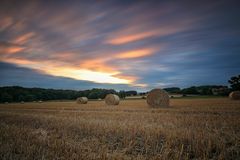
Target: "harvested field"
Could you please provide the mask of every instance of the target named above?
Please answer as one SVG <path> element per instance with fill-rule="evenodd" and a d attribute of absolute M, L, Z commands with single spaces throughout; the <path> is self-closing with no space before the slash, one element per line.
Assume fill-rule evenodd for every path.
<path fill-rule="evenodd" d="M 240 101 L 233 101 L 226 98 L 210 98 L 208 99 L 170 99 L 170 108 L 151 108 L 146 104 L 145 100 L 129 100 L 123 101 L 117 106 L 108 106 L 102 101 L 89 101 L 89 103 L 84 105 L 78 105 L 74 102 L 53 102 L 14 104 L 0 104 L 0 159 L 88 159 L 238 159 L 240 156 Z"/>

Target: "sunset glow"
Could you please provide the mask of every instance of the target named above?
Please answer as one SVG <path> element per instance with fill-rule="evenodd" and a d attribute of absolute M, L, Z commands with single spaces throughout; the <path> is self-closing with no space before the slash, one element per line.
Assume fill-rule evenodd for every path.
<path fill-rule="evenodd" d="M 0 54 L 4 54 L 2 55 L 7 54 L 5 55 L 10 54 L 14 54 L 20 52 L 24 50 L 24 47 L 19 46 L 17 45 L 3 44 L 1 45 L 0 43 Z"/>
<path fill-rule="evenodd" d="M 116 56 L 118 58 L 123 59 L 127 59 L 143 57 L 148 56 L 152 54 L 153 54 L 153 50 L 151 49 L 144 49 L 140 50 L 137 50 L 126 52 L 121 53 Z"/>
<path fill-rule="evenodd" d="M 115 71 L 116 72 L 105 72 L 95 71 L 87 69 L 72 67 L 70 68 L 66 66 L 67 67 L 62 67 L 57 64 L 54 65 L 54 62 L 50 61 L 42 62 L 34 61 L 36 62 L 20 59 L 6 59 L 3 61 L 8 62 L 13 62 L 18 65 L 20 66 L 33 68 L 54 76 L 59 76 L 72 78 L 78 80 L 85 80 L 100 83 L 120 84 L 129 84 L 133 82 L 135 78 L 124 76 L 120 77 L 118 76 L 119 72 Z"/>
<path fill-rule="evenodd" d="M 98 72 L 82 69 L 77 70 L 71 69 L 62 68 L 53 70 L 49 70 L 46 72 L 52 75 L 58 76 L 62 76 L 72 78 L 78 80 L 84 80 L 96 82 L 101 83 L 121 84 L 129 84 L 132 82 L 131 80 L 114 77 L 117 73 L 108 73 Z"/>

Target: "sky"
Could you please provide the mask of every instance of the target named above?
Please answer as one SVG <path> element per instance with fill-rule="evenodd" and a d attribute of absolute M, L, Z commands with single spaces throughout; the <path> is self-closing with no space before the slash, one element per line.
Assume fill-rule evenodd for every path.
<path fill-rule="evenodd" d="M 230 77 L 240 74 L 240 12 L 239 7 L 240 3 L 236 0 L 186 1 L 169 1 L 113 0 L 109 1 L 105 0 L 88 1 L 56 0 L 49 1 L 41 0 L 14 0 L 0 0 L 0 86 L 9 86 L 16 85 L 26 87 L 36 87 L 66 89 L 74 89 L 78 90 L 96 88 L 112 88 L 118 90 L 131 90 L 145 91 L 155 88 L 178 87 L 182 88 L 197 85 L 226 85 Z"/>

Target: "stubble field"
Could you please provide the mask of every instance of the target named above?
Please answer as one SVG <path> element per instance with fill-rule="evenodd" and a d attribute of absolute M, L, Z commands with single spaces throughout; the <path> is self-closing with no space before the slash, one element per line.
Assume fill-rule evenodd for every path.
<path fill-rule="evenodd" d="M 240 155 L 240 101 L 232 101 L 226 98 L 213 98 L 209 99 L 170 99 L 171 108 L 152 109 L 147 106 L 145 100 L 129 100 L 121 101 L 119 106 L 106 106 L 104 101 L 91 101 L 87 104 L 81 105 L 74 102 L 54 102 L 15 104 L 0 104 L 0 159 L 4 160 L 21 159 L 101 159 L 239 159 Z"/>

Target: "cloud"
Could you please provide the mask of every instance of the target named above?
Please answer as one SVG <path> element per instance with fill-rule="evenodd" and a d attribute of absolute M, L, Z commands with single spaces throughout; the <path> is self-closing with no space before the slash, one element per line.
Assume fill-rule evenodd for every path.
<path fill-rule="evenodd" d="M 133 30 L 139 30 L 138 28 L 134 27 L 134 29 L 128 29 L 121 31 L 118 33 L 112 38 L 111 38 L 105 42 L 114 45 L 121 45 L 137 41 L 142 40 L 153 37 L 158 37 L 165 36 L 177 33 L 185 30 L 189 28 L 188 26 L 190 25 L 190 21 L 184 23 L 180 24 L 176 23 L 175 25 L 165 26 L 159 26 L 159 28 L 157 29 L 151 27 L 149 28 L 145 27 L 148 29 L 141 31 L 137 32 Z M 132 33 L 132 32 L 136 32 L 137 33 Z"/>
<path fill-rule="evenodd" d="M 51 75 L 58 76 L 62 76 L 72 78 L 78 80 L 86 80 L 99 83 L 103 83 L 118 84 L 127 84 L 131 83 L 131 81 L 125 78 L 119 78 L 115 76 L 116 74 L 117 73 L 99 72 L 93 71 L 85 69 L 78 69 L 63 67 L 59 67 L 57 68 L 53 68 L 45 70 L 45 72 Z"/>
<path fill-rule="evenodd" d="M 127 35 L 114 38 L 113 38 L 109 40 L 107 40 L 107 43 L 115 45 L 119 45 L 124 44 L 135 41 L 144 39 L 149 37 L 156 36 L 157 32 L 155 31 L 149 31 L 147 32 L 132 34 Z"/>
<path fill-rule="evenodd" d="M 0 31 L 4 31 L 4 30 L 12 25 L 13 21 L 14 20 L 10 17 L 1 17 L 0 26 Z"/>
<path fill-rule="evenodd" d="M 42 1 L 18 1 L 11 0 L 0 2 L 0 61 L 14 64 L 36 70 L 53 77 L 58 76 L 66 77 L 77 80 L 85 80 L 93 82 L 108 83 L 122 83 L 141 88 L 147 88 L 154 87 L 155 83 L 177 85 L 182 85 L 205 82 L 203 78 L 192 75 L 207 74 L 209 75 L 204 78 L 209 79 L 228 67 L 230 69 L 224 72 L 234 73 L 239 72 L 239 48 L 240 40 L 239 31 L 240 25 L 237 20 L 238 9 L 235 5 L 225 2 L 207 2 L 207 8 L 204 3 L 188 2 L 165 2 L 145 1 L 128 3 L 120 2 L 110 2 L 106 1 L 99 3 L 89 3 L 61 1 L 56 5 L 55 1 L 48 2 Z M 211 70 L 211 75 L 207 72 Z M 212 72 L 213 69 L 216 73 Z"/>
<path fill-rule="evenodd" d="M 30 38 L 32 38 L 35 34 L 33 32 L 29 32 L 29 33 L 24 34 L 15 38 L 12 42 L 18 44 L 23 45 L 21 44 L 25 44 L 28 40 L 29 42 Z"/>
<path fill-rule="evenodd" d="M 19 66 L 8 63 L 4 63 L 0 62 L 0 74 L 2 78 L 0 80 L 0 86 L 10 86 L 17 85 L 27 87 L 37 87 L 63 89 L 67 89 L 82 90 L 92 88 L 104 88 L 120 90 L 129 89 L 135 89 L 134 88 L 125 84 L 114 84 L 100 83 L 96 83 L 88 81 L 80 80 L 75 80 L 75 79 L 58 76 L 54 76 L 42 73 L 37 70 L 31 69 L 24 67 L 19 67 Z"/>
<path fill-rule="evenodd" d="M 79 67 L 81 68 L 85 68 L 90 70 L 102 72 L 106 72 L 113 73 L 113 75 L 116 71 L 116 68 L 114 66 L 108 65 L 107 66 L 107 62 L 109 59 L 107 58 L 95 58 L 97 59 L 83 60 Z"/>
<path fill-rule="evenodd" d="M 134 50 L 126 52 L 120 53 L 117 55 L 116 54 L 116 58 L 125 59 L 137 58 L 149 56 L 149 55 L 153 54 L 154 50 L 152 49 L 137 49 L 139 50 Z"/>
<path fill-rule="evenodd" d="M 49 75 L 66 77 L 78 80 L 87 80 L 93 82 L 101 83 L 118 84 L 128 84 L 133 82 L 133 78 L 132 77 L 124 76 L 119 76 L 119 71 L 110 72 L 104 71 L 96 71 L 87 69 L 87 67 L 83 68 L 82 66 L 78 67 L 73 65 L 74 66 L 59 63 L 58 61 L 53 61 L 51 60 L 42 62 L 40 61 L 32 61 L 24 59 L 19 58 L 5 58 L 7 59 L 2 59 L 2 61 L 10 63 L 13 63 L 21 66 L 28 67 L 39 70 L 43 73 L 49 74 Z"/>
<path fill-rule="evenodd" d="M 14 44 L 6 42 L 0 42 L 0 54 L 4 55 L 5 54 L 13 54 L 18 53 L 24 50 L 24 47 Z"/>
<path fill-rule="evenodd" d="M 134 87 L 136 87 L 144 88 L 148 87 L 148 84 L 140 83 L 136 84 L 131 85 Z"/>

